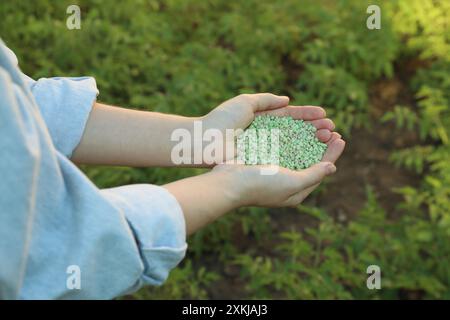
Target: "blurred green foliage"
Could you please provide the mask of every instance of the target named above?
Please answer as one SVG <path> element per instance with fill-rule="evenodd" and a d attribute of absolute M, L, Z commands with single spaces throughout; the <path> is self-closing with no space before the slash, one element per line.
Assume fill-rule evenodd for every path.
<path fill-rule="evenodd" d="M 397 204 L 398 218 L 392 218 L 378 203 L 376 190 L 367 186 L 367 204 L 349 224 L 341 224 L 320 207 L 302 206 L 298 213 L 314 217 L 316 224 L 306 229 L 304 234 L 288 230 L 280 235 L 271 233 L 271 219 L 265 209 L 251 208 L 238 210 L 191 237 L 188 257 L 161 288 L 144 288 L 132 298 L 208 298 L 229 265 L 238 268 L 247 289 L 238 296 L 253 298 L 401 298 L 415 292 L 422 298 L 450 298 L 450 108 L 450 31 L 449 24 L 450 2 L 426 0 L 369 1 L 351 0 L 330 1 L 296 0 L 277 1 L 141 0 L 113 2 L 96 0 L 60 1 L 43 0 L 33 1 L 2 0 L 0 7 L 0 30 L 3 40 L 16 52 L 24 72 L 33 77 L 92 75 L 96 78 L 101 93 L 99 99 L 107 103 L 142 109 L 196 116 L 205 114 L 220 102 L 243 92 L 272 92 L 291 96 L 296 104 L 317 104 L 325 107 L 341 132 L 348 136 L 355 126 L 370 129 L 372 120 L 369 90 L 374 82 L 395 76 L 396 69 L 406 58 L 421 61 L 413 77 L 403 80 L 414 96 L 414 103 L 398 105 L 383 115 L 379 121 L 396 123 L 399 136 L 406 130 L 419 132 L 420 140 L 413 146 L 394 152 L 388 161 L 417 173 L 421 181 L 419 187 L 406 186 L 395 190 L 405 199 Z M 199 169 L 155 169 L 82 167 L 100 188 L 132 183 L 164 183 L 204 171 Z M 382 271 L 382 290 L 368 290 L 365 285 L 367 265 L 378 264 Z M 75 2 L 81 7 L 82 29 L 70 31 L 66 28 L 66 7 Z M 382 8 L 382 27 L 379 31 L 366 29 L 367 5 L 376 3 Z M 236 228 L 255 241 L 252 249 L 241 249 L 234 240 Z M 261 248 L 273 239 L 278 245 L 269 253 Z M 219 272 L 209 267 L 212 260 L 223 267 Z M 281 209 L 278 219 L 283 219 Z"/>

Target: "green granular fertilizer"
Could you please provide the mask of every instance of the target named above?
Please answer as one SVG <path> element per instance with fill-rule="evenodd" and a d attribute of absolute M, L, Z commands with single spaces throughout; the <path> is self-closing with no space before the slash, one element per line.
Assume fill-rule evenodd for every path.
<path fill-rule="evenodd" d="M 327 148 L 326 144 L 319 141 L 316 136 L 316 128 L 311 124 L 302 120 L 296 120 L 291 117 L 280 117 L 268 115 L 262 115 L 256 117 L 250 125 L 238 139 L 238 159 L 249 165 L 260 164 L 276 164 L 289 169 L 296 170 L 308 168 L 314 164 L 320 162 Z M 273 131 L 278 135 L 278 139 L 272 134 Z M 278 150 L 276 146 L 278 140 Z M 271 143 L 274 139 L 274 144 Z"/>

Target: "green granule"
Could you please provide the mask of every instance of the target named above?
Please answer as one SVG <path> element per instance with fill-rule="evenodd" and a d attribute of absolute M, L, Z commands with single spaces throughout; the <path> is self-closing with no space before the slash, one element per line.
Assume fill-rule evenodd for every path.
<path fill-rule="evenodd" d="M 305 169 L 318 162 L 320 162 L 327 148 L 326 144 L 319 141 L 316 136 L 316 128 L 311 124 L 302 120 L 295 120 L 291 117 L 281 117 L 266 115 L 262 115 L 256 117 L 250 125 L 238 139 L 238 159 L 242 161 L 246 164 L 277 164 L 283 167 L 294 170 Z M 276 146 L 276 134 L 278 134 L 278 153 Z M 274 138 L 274 144 L 271 143 Z"/>

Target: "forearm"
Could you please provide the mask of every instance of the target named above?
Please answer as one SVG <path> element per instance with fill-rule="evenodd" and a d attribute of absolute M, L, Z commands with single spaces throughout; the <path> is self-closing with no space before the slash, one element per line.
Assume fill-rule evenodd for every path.
<path fill-rule="evenodd" d="M 187 235 L 191 234 L 206 225 L 212 222 L 224 214 L 242 205 L 238 186 L 235 178 L 227 172 L 215 171 L 214 170 L 205 174 L 184 179 L 164 185 L 163 187 L 173 194 L 180 204 L 183 211 L 186 223 Z"/>
<path fill-rule="evenodd" d="M 177 141 L 171 141 L 171 135 L 175 129 L 185 129 L 192 133 L 194 126 L 194 120 L 200 120 L 200 118 L 194 118 L 158 113 L 119 108 L 96 103 L 90 115 L 80 143 L 73 153 L 72 159 L 75 163 L 133 166 L 139 167 L 144 166 L 173 166 L 171 155 L 172 148 L 176 145 Z"/>

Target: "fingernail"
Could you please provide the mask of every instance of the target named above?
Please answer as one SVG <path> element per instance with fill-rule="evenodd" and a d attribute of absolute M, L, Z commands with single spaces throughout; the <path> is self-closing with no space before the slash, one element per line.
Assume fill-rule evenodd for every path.
<path fill-rule="evenodd" d="M 334 164 L 330 163 L 326 166 L 326 171 L 328 175 L 333 173 L 336 172 L 336 166 Z"/>

